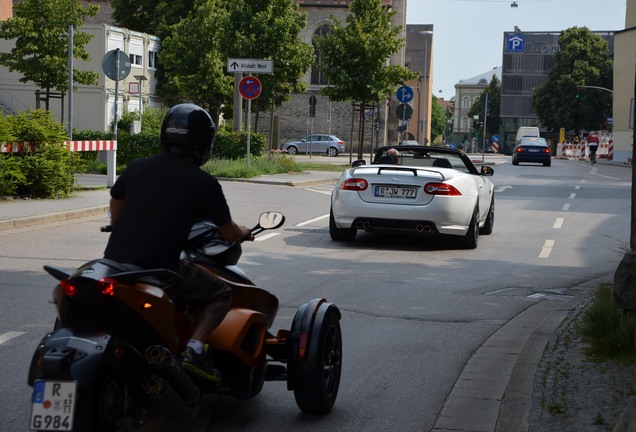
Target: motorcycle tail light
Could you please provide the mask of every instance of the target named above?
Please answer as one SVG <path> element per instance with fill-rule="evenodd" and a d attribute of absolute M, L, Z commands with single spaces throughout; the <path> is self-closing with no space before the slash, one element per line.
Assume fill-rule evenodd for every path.
<path fill-rule="evenodd" d="M 448 184 L 442 183 L 429 183 L 424 186 L 424 190 L 427 194 L 432 195 L 457 196 L 461 196 L 461 193 L 453 186 Z"/>
<path fill-rule="evenodd" d="M 62 287 L 63 291 L 66 296 L 70 297 L 74 296 L 77 292 L 77 288 L 67 279 L 60 281 L 60 286 Z"/>
<path fill-rule="evenodd" d="M 117 281 L 113 279 L 109 278 L 103 278 L 95 283 L 95 289 L 102 294 L 106 296 L 115 296 L 115 286 L 117 285 Z"/>

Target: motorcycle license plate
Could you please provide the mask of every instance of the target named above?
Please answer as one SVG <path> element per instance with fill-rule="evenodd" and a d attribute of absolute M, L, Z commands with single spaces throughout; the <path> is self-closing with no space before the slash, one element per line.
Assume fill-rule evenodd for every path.
<path fill-rule="evenodd" d="M 30 430 L 47 431 L 70 431 L 73 427 L 73 420 L 76 398 L 77 383 L 73 381 L 51 381 L 37 380 L 34 384 L 32 403 L 32 409 L 30 423 Z"/>

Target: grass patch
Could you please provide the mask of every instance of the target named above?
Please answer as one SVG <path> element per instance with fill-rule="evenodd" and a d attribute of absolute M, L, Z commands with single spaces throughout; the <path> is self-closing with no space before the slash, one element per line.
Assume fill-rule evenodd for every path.
<path fill-rule="evenodd" d="M 588 306 L 582 316 L 579 325 L 579 330 L 583 339 L 589 346 L 587 354 L 600 361 L 612 359 L 632 362 L 636 361 L 635 339 L 636 318 L 626 315 L 614 305 L 612 293 L 613 284 L 600 284 L 595 290 Z"/>
<path fill-rule="evenodd" d="M 235 178 L 250 178 L 263 175 L 279 174 L 293 172 L 303 172 L 301 166 L 288 156 L 282 155 L 269 158 L 265 157 L 254 157 L 250 158 L 250 165 L 248 168 L 246 159 L 230 160 L 225 159 L 211 160 L 201 168 L 205 171 L 216 177 Z"/>

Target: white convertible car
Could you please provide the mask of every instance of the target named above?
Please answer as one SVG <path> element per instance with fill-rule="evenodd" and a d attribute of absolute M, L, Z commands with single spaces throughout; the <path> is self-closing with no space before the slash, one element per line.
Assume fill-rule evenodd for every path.
<path fill-rule="evenodd" d="M 429 146 L 403 146 L 382 147 L 377 150 L 373 162 L 368 166 L 364 160 L 355 161 L 350 168 L 344 171 L 331 195 L 330 236 L 335 241 L 351 241 L 355 239 L 358 230 L 373 231 L 390 231 L 422 235 L 445 235 L 454 236 L 460 240 L 461 247 L 468 249 L 477 248 L 479 234 L 491 234 L 494 224 L 494 184 L 486 177 L 494 175 L 493 167 L 483 165 L 478 169 L 463 151 Z"/>

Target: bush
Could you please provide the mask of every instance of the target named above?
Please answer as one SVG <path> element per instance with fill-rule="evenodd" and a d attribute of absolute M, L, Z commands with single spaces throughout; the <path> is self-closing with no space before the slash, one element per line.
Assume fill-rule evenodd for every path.
<path fill-rule="evenodd" d="M 245 158 L 247 154 L 247 132 L 229 132 L 224 129 L 220 129 L 217 133 L 213 149 L 213 157 L 216 159 L 224 159 L 235 160 Z M 265 147 L 266 139 L 264 134 L 252 133 L 250 139 L 250 155 L 255 156 L 261 156 Z"/>
<path fill-rule="evenodd" d="M 41 198 L 48 198 L 68 195 L 72 189 L 73 185 L 75 172 L 83 172 L 84 164 L 79 157 L 67 150 L 64 144 L 68 137 L 62 125 L 53 121 L 51 113 L 43 110 L 33 110 L 4 117 L 0 125 L 0 135 L 5 140 L 11 138 L 15 141 L 35 142 L 37 151 L 33 153 L 2 155 L 0 166 L 0 194 L 18 194 Z"/>
<path fill-rule="evenodd" d="M 24 186 L 27 182 L 26 177 L 23 173 L 21 167 L 21 158 L 17 157 L 12 154 L 0 154 L 0 196 L 8 196 L 15 195 L 20 187 Z"/>
<path fill-rule="evenodd" d="M 597 287 L 592 296 L 590 303 L 583 314 L 580 325 L 580 331 L 584 341 L 589 345 L 588 353 L 600 359 L 609 358 L 632 357 L 636 355 L 634 344 L 635 319 L 626 315 L 616 307 L 613 300 L 612 285 L 608 284 L 602 284 Z"/>

